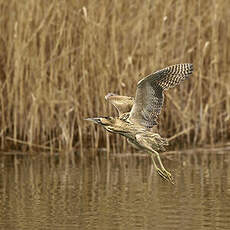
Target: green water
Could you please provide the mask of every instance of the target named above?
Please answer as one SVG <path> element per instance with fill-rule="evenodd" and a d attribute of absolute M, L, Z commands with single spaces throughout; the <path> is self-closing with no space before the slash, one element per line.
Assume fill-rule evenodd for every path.
<path fill-rule="evenodd" d="M 31 156 L 23 155 L 0 156 L 0 229 L 95 229 L 101 230 L 120 229 L 142 229 L 168 229 L 174 230 L 183 229 L 230 229 L 230 153 L 195 153 L 173 154 L 162 158 L 165 166 L 174 175 L 176 184 L 172 185 L 164 181 L 156 174 L 149 158 L 141 156 L 115 157 L 107 159 L 102 153 L 100 157 L 92 158 L 88 157 L 81 160 L 77 157 L 50 157 L 42 155 Z"/>

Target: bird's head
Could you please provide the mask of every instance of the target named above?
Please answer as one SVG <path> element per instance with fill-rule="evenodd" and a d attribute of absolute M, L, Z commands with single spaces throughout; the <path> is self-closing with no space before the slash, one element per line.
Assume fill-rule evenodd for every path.
<path fill-rule="evenodd" d="M 113 117 L 98 117 L 96 118 L 86 118 L 85 120 L 91 121 L 99 125 L 106 127 L 114 124 L 115 120 Z"/>

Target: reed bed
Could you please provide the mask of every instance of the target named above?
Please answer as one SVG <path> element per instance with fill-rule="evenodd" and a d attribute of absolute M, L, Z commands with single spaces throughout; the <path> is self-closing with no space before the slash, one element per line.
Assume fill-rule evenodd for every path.
<path fill-rule="evenodd" d="M 159 131 L 163 137 L 171 137 L 171 146 L 189 147 L 228 142 L 230 135 L 230 37 L 229 14 L 230 2 L 222 0 L 205 1 L 167 0 L 144 1 L 138 0 L 133 1 L 59 0 L 44 1 L 40 0 L 14 0 L 8 1 L 0 0 L 0 111 L 1 149 L 9 149 L 43 148 L 52 151 L 76 148 L 82 151 L 85 147 L 104 148 L 111 152 L 127 151 L 126 141 L 120 136 L 106 134 L 102 129 L 83 120 L 84 118 L 102 115 L 116 115 L 116 111 L 104 101 L 104 97 L 108 92 L 112 92 L 124 95 L 134 95 L 137 83 L 143 76 L 168 65 L 183 62 L 190 62 L 194 64 L 194 74 L 190 79 L 178 87 L 166 93 L 166 99 L 164 108 L 160 116 Z"/>

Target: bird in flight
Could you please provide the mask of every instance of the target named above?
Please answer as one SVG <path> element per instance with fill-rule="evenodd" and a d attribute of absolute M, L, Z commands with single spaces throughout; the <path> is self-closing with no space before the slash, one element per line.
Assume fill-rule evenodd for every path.
<path fill-rule="evenodd" d="M 167 139 L 162 137 L 157 133 L 152 132 L 152 127 L 158 125 L 157 119 L 163 106 L 164 98 L 164 90 L 175 87 L 192 74 L 194 65 L 186 63 L 187 64 L 178 64 L 170 66 L 149 75 L 138 82 L 135 97 L 122 96 L 111 93 L 108 94 L 104 97 L 118 110 L 119 116 L 117 117 L 105 117 L 87 118 L 86 120 L 92 121 L 97 124 L 102 126 L 108 131 L 112 133 L 116 133 L 126 137 L 129 143 L 138 149 L 146 151 L 146 153 L 150 154 L 153 164 L 158 174 L 164 179 L 172 183 L 174 183 L 171 173 L 166 170 L 160 158 L 159 151 L 165 151 L 165 147 L 168 143 Z M 156 165 L 155 157 L 159 164 L 159 168 L 157 164 Z"/>

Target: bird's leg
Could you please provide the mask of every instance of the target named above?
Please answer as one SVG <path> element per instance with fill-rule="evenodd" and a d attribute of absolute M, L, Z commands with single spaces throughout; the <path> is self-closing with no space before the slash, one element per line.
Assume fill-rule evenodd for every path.
<path fill-rule="evenodd" d="M 155 168 L 156 168 L 158 174 L 164 179 L 172 183 L 173 184 L 174 184 L 173 179 L 170 172 L 169 172 L 164 168 L 163 163 L 162 163 L 160 158 L 159 153 L 153 150 L 152 150 L 155 154 L 156 155 L 161 168 L 161 170 L 156 164 L 156 162 L 155 162 L 153 153 L 151 153 L 151 158 Z"/>
<path fill-rule="evenodd" d="M 167 171 L 164 166 L 160 158 L 159 153 L 154 150 L 152 150 L 155 154 L 157 157 L 159 163 L 161 167 L 164 171 Z"/>
<path fill-rule="evenodd" d="M 157 172 L 163 179 L 168 180 L 168 179 L 162 171 L 157 165 L 155 162 L 154 157 L 154 156 L 151 152 L 151 158 L 155 168 Z"/>

